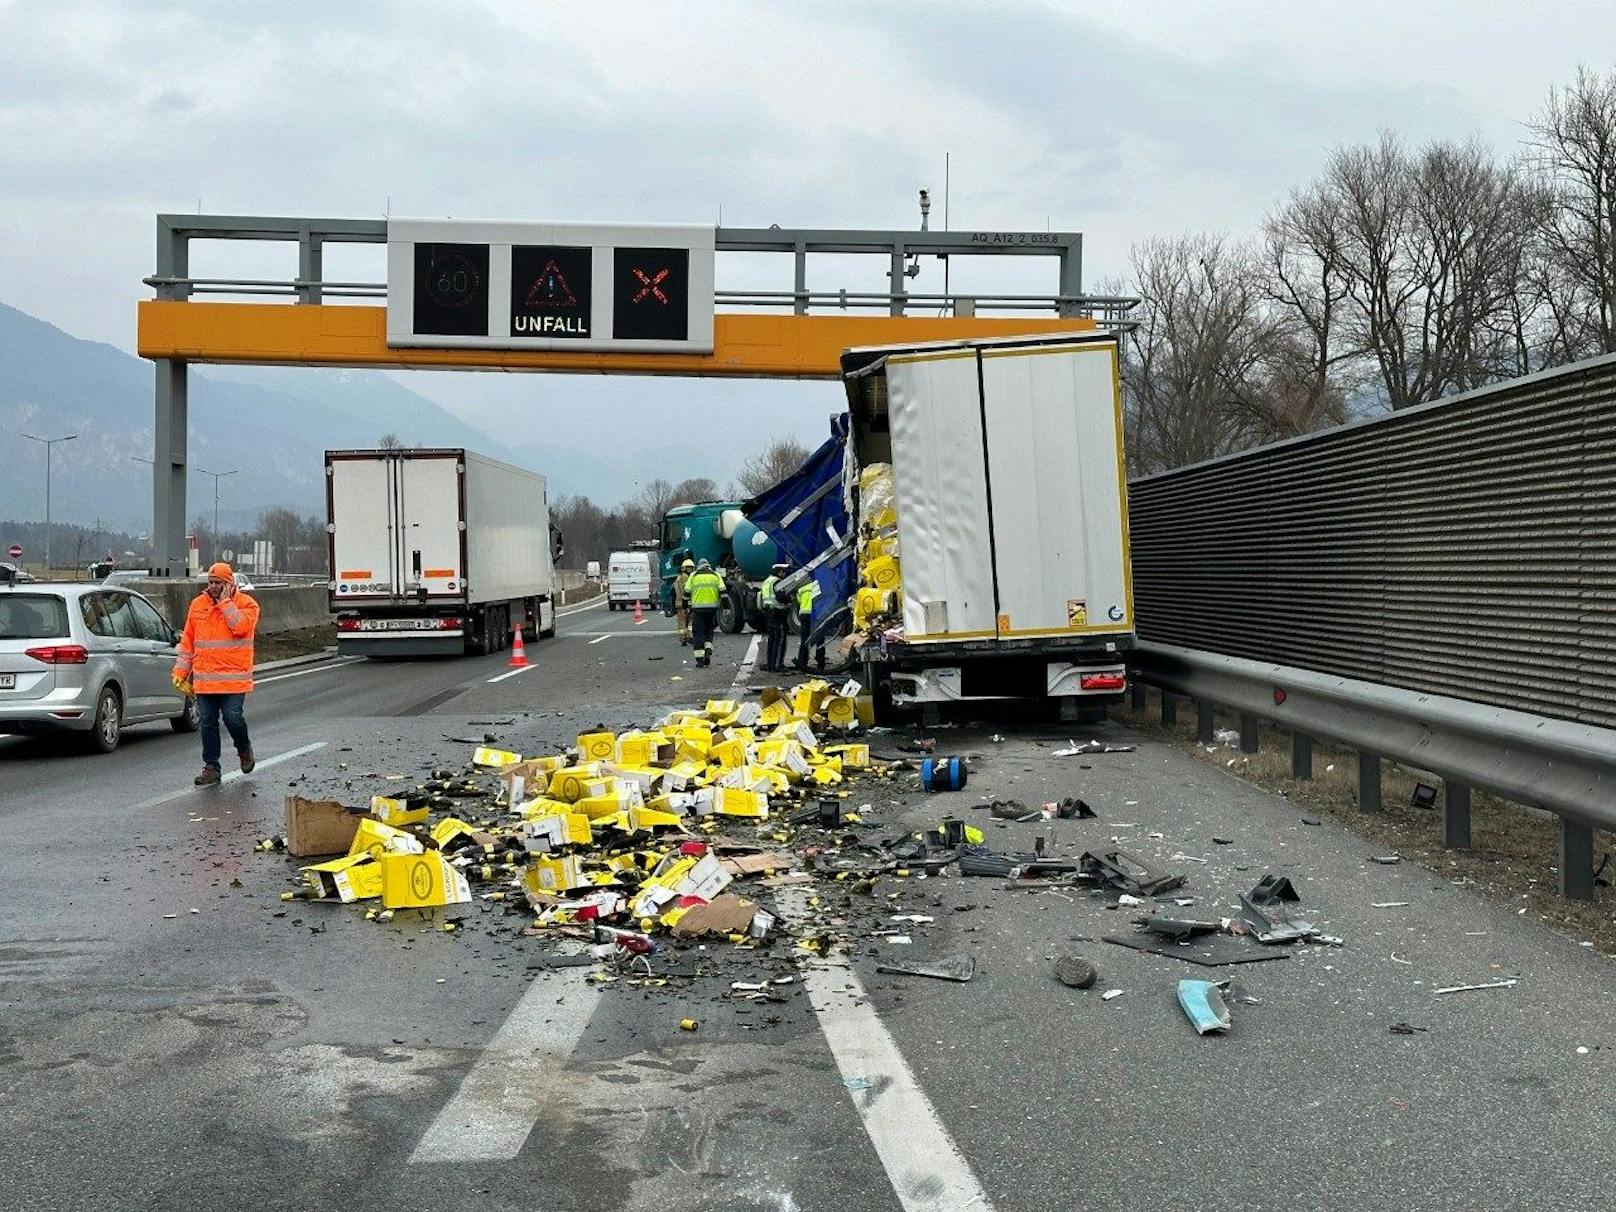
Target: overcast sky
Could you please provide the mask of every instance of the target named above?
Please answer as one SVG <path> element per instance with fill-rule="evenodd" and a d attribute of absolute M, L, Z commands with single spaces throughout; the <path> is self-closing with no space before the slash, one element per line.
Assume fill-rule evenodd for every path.
<path fill-rule="evenodd" d="M 336 216 L 394 215 L 717 222 L 735 225 L 914 227 L 919 186 L 942 198 L 944 153 L 952 153 L 951 226 L 1083 231 L 1088 282 L 1123 272 L 1130 244 L 1152 234 L 1211 228 L 1246 235 L 1278 197 L 1316 173 L 1329 148 L 1392 128 L 1414 140 L 1477 135 L 1508 149 L 1551 85 L 1569 80 L 1579 62 L 1610 67 L 1616 23 L 1606 2 L 1176 3 L 702 3 L 696 4 L 281 0 L 270 5 L 0 0 L 0 298 L 77 334 L 132 349 L 141 277 L 152 272 L 152 215 L 165 210 Z M 523 423 L 576 447 L 608 407 L 644 421 L 708 406 L 727 416 L 775 409 L 781 426 L 817 440 L 836 397 L 829 386 L 430 375 L 405 381 L 484 423 L 521 401 Z M 235 249 L 232 256 L 192 254 L 194 274 L 290 276 L 296 265 L 264 260 L 265 249 Z M 791 285 L 785 261 L 767 282 L 766 267 L 720 265 L 720 284 Z M 811 285 L 883 289 L 882 265 L 859 275 L 833 265 Z M 328 257 L 327 276 L 381 277 L 379 254 Z M 653 423 L 618 432 L 613 441 L 656 447 Z M 1053 289 L 1053 265 L 1028 264 L 1027 289 Z M 928 268 L 912 290 L 941 289 L 940 271 Z"/>

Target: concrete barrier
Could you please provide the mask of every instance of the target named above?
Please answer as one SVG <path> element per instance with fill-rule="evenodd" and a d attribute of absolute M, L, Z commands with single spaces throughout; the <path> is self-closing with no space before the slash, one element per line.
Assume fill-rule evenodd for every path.
<path fill-rule="evenodd" d="M 313 586 L 266 587 L 249 591 L 260 607 L 258 634 L 269 634 L 318 626 L 331 622 L 325 583 Z M 199 582 L 144 579 L 128 583 L 128 587 L 146 596 L 169 623 L 177 629 L 182 627 L 189 604 L 200 590 Z"/>

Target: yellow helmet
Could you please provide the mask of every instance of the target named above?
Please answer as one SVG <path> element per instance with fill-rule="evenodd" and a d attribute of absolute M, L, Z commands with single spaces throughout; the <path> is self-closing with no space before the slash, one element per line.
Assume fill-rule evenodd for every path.
<path fill-rule="evenodd" d="M 695 567 L 694 561 L 687 558 L 681 564 L 681 570 L 693 570 Z"/>

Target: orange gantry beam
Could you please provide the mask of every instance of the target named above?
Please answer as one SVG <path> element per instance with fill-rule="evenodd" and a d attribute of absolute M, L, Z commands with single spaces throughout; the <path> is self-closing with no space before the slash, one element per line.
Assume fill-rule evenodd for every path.
<path fill-rule="evenodd" d="M 466 349 L 396 349 L 386 346 L 386 308 L 354 305 L 224 303 L 148 300 L 139 302 L 137 343 L 140 356 L 198 362 L 366 367 L 815 379 L 839 378 L 841 353 L 851 347 L 1094 330 L 1092 319 L 1031 316 L 1024 318 L 720 313 L 715 316 L 715 350 L 709 355 Z"/>

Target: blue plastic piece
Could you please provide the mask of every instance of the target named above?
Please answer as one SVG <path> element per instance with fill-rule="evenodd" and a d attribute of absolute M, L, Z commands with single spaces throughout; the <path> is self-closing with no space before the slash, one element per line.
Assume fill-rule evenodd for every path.
<path fill-rule="evenodd" d="M 1218 983 L 1203 980 L 1183 979 L 1178 982 L 1177 993 L 1179 1003 L 1197 1032 L 1202 1035 L 1212 1032 L 1227 1032 L 1231 1026 L 1229 1011 L 1222 998 L 1222 989 Z"/>
<path fill-rule="evenodd" d="M 927 758 L 922 760 L 920 771 L 921 786 L 926 792 L 953 791 L 961 790 L 966 784 L 967 772 L 964 761 L 957 757 L 942 758 Z"/>

